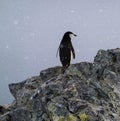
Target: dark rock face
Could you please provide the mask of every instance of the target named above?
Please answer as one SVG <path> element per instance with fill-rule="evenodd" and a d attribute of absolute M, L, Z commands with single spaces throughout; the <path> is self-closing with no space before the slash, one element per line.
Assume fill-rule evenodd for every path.
<path fill-rule="evenodd" d="M 15 103 L 9 107 L 10 111 L 1 116 L 0 117 L 0 121 L 120 121 L 120 50 L 118 47 L 117 49 L 107 50 L 108 51 L 103 50 L 99 50 L 95 58 L 93 63 L 83 62 L 76 64 L 72 65 L 66 70 L 64 74 L 62 72 L 62 67 L 56 67 L 41 71 L 39 76 L 33 77 L 19 83 L 9 85 L 10 92 L 11 92 L 15 99 Z"/>

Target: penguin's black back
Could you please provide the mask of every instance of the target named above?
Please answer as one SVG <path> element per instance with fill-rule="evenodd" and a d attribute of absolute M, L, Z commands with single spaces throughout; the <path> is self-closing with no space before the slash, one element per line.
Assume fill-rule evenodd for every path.
<path fill-rule="evenodd" d="M 70 32 L 66 32 L 64 35 L 62 40 L 60 44 L 59 52 L 60 60 L 63 66 L 64 67 L 68 67 L 70 65 L 71 57 L 71 40 L 70 35 L 69 37 Z"/>

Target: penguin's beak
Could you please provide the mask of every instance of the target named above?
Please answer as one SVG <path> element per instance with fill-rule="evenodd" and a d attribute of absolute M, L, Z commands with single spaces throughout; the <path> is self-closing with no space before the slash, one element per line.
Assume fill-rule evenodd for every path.
<path fill-rule="evenodd" d="M 77 34 L 72 33 L 70 34 L 69 35 L 70 39 L 71 38 L 78 35 L 75 35 Z"/>
<path fill-rule="evenodd" d="M 74 34 L 72 35 L 76 36 L 78 35 Z"/>

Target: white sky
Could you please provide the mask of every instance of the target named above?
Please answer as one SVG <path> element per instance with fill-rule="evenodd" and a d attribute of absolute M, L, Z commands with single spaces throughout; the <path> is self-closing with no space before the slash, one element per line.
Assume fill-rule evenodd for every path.
<path fill-rule="evenodd" d="M 83 61 L 88 61 L 92 62 L 96 54 L 99 49 L 108 49 L 115 48 L 119 47 L 120 43 L 120 13 L 119 15 L 120 7 L 120 0 L 58 0 L 12 0 L 1 0 L 0 3 L 0 68 L 0 104 L 7 103 L 11 101 L 11 97 L 8 91 L 8 84 L 16 82 L 21 81 L 31 76 L 35 75 L 39 75 L 39 71 L 47 68 L 61 65 L 59 58 L 60 57 L 56 58 L 56 54 L 58 47 L 63 35 L 67 31 L 71 31 L 78 35 L 72 42 L 76 53 L 76 59 L 71 63 L 77 63 Z"/>

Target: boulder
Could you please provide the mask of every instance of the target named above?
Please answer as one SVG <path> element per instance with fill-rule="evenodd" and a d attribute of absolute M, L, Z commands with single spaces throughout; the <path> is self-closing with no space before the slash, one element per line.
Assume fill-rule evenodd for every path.
<path fill-rule="evenodd" d="M 40 75 L 30 78 L 18 83 L 9 84 L 9 88 L 11 93 L 15 99 L 15 103 L 11 105 L 8 112 L 0 116 L 0 121 L 120 121 L 120 50 L 118 47 L 117 49 L 105 50 L 99 50 L 97 54 L 94 59 L 94 63 L 84 62 L 70 65 L 63 74 L 62 67 L 57 67 L 49 68 L 40 72 Z"/>

